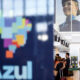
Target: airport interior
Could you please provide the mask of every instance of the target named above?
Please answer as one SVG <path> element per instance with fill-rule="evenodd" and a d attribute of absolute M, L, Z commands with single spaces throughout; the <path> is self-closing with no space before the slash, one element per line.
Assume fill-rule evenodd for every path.
<path fill-rule="evenodd" d="M 80 80 L 80 30 L 76 27 L 80 25 L 73 22 L 78 21 L 79 21 L 80 17 L 79 19 L 79 15 L 77 15 L 75 16 L 74 13 L 76 9 L 73 8 L 73 6 L 71 5 L 71 10 L 70 14 L 72 14 L 68 17 L 67 18 L 68 14 L 69 11 L 66 10 L 70 8 L 69 7 L 70 5 L 67 3 L 71 2 L 69 3 L 73 4 L 73 2 L 78 3 L 78 7 L 80 10 L 79 4 L 80 6 L 80 1 L 78 0 L 72 0 L 74 1 L 70 0 L 71 1 L 65 0 L 59 1 L 55 0 L 54 9 L 55 17 L 54 32 L 54 56 L 55 54 L 54 59 L 56 55 L 56 54 L 60 54 L 58 55 L 62 58 L 65 58 L 66 53 L 69 53 L 70 63 L 70 67 L 69 65 L 67 80 Z M 73 17 L 78 17 L 76 20 L 74 19 L 73 18 Z M 72 27 L 70 28 L 66 28 L 66 27 L 70 26 Z M 70 22 L 69 24 L 69 20 L 71 20 Z M 73 12 L 73 9 L 75 10 Z M 75 26 L 75 30 L 74 28 Z"/>
<path fill-rule="evenodd" d="M 66 7 L 68 5 L 67 1 L 73 3 L 69 0 L 0 0 L 0 42 L 1 40 L 0 45 L 0 51 L 4 52 L 4 49 L 6 52 L 6 53 L 2 55 L 1 53 L 0 58 L 0 64 L 3 65 L 5 64 L 6 65 L 10 63 L 11 64 L 24 64 L 25 60 L 24 58 L 27 57 L 26 59 L 33 60 L 36 65 L 33 64 L 34 67 L 36 67 L 33 71 L 33 76 L 35 76 L 35 78 L 33 77 L 35 79 L 28 79 L 30 80 L 80 80 L 80 34 L 79 29 L 72 28 L 74 26 L 72 21 L 73 21 L 74 16 L 72 15 L 69 16 L 69 20 L 71 20 L 70 24 L 71 28 L 71 29 L 70 30 L 66 30 L 66 27 L 63 31 L 63 26 L 62 27 L 60 32 L 59 25 L 61 24 L 65 21 L 66 17 L 65 18 L 64 12 L 67 16 L 67 12 L 64 8 L 63 10 L 62 7 Z M 55 64 L 60 61 L 60 63 L 67 65 L 66 58 L 66 53 L 68 53 L 70 61 L 69 63 L 68 72 L 68 76 L 66 77 L 65 78 L 64 73 L 62 67 L 60 70 L 62 69 L 62 76 L 57 70 L 56 66 L 54 69 Z M 22 58 L 21 48 L 19 47 L 22 47 L 24 53 L 27 53 L 25 52 L 27 49 L 27 52 L 32 53 L 34 54 L 28 54 L 28 56 L 24 55 Z M 52 72 L 53 77 L 55 78 L 51 79 L 48 77 L 50 74 L 47 69 L 53 70 Z M 65 79 L 57 79 L 54 77 L 56 77 L 55 73 L 58 72 L 57 74 L 59 73 L 59 78 L 63 77 Z M 26 49 L 23 49 L 24 44 L 25 46 L 27 41 L 27 44 L 30 43 L 30 46 L 28 47 L 24 47 Z M 80 4 L 80 1 L 78 0 L 72 0 L 75 2 L 79 4 Z M 10 79 L 0 78 L 0 80 L 8 80 Z M 73 23 L 76 25 L 80 27 L 79 23 Z M 15 41 L 15 35 L 17 35 L 16 37 L 18 44 Z M 6 49 L 1 48 L 1 46 L 4 44 L 4 48 L 6 48 Z M 19 48 L 20 51 L 16 50 L 15 51 L 16 47 Z M 53 61 L 52 62 L 52 64 L 50 64 L 49 60 Z M 27 80 L 27 79 L 17 79 L 19 80 Z M 13 43 L 11 44 L 10 42 L 12 39 Z M 60 58 L 56 58 L 56 55 L 60 56 L 58 57 Z M 27 29 L 27 33 L 25 35 L 25 32 Z M 10 51 L 11 49 L 13 52 L 12 54 Z M 14 60 L 9 60 L 13 58 L 14 56 Z M 29 36 L 29 37 L 28 40 L 27 38 L 28 34 Z M 64 23 L 63 25 L 68 25 L 65 23 Z M 52 60 L 48 57 L 52 57 Z M 51 69 L 50 65 L 51 65 L 53 69 Z M 29 74 L 29 77 L 31 77 L 31 74 Z M 2 38 L 4 41 L 4 43 L 3 44 Z M 27 28 L 25 27 L 24 29 L 24 26 L 27 26 Z M 49 56 L 47 57 L 45 59 L 45 56 Z M 18 53 L 18 57 L 16 53 Z M 21 53 L 21 57 L 20 55 L 19 53 Z M 33 58 L 32 56 L 34 56 L 34 60 Z M 20 57 L 19 61 L 18 58 L 19 57 Z M 47 75 L 48 78 L 45 77 Z M 42 79 L 42 75 L 44 78 Z M 7 45 L 12 44 L 9 46 Z M 47 55 L 45 54 L 50 53 Z M 16 46 L 12 46 L 15 45 L 17 45 Z M 52 54 L 52 55 L 49 54 L 53 53 Z M 38 72 L 39 70 L 40 72 L 40 73 Z M 16 79 L 12 79 L 15 80 L 17 80 Z M 72 9 L 71 12 L 72 14 Z M 5 57 L 3 56 L 6 55 Z M 13 37 L 12 35 L 13 33 Z M 25 36 L 25 38 L 23 37 Z M 36 77 L 37 75 L 37 79 Z M 13 28 L 10 28 L 11 27 Z M 20 30 L 22 31 L 19 31 Z M 24 38 L 24 41 L 23 39 Z M 38 58 L 35 58 L 36 57 Z M 62 60 L 63 59 L 65 60 Z M 42 70 L 44 71 L 41 71 Z"/>

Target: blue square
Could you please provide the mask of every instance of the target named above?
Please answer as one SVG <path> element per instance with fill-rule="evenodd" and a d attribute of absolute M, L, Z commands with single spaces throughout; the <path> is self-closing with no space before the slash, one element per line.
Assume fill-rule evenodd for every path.
<path fill-rule="evenodd" d="M 24 30 L 26 29 L 18 29 L 18 30 L 17 34 L 22 35 L 24 35 L 24 38 L 27 39 L 27 31 Z"/>
<path fill-rule="evenodd" d="M 22 24 L 22 17 L 17 17 L 16 20 L 16 24 L 17 26 L 21 26 Z"/>
<path fill-rule="evenodd" d="M 2 29 L 2 33 L 1 38 L 4 39 L 12 39 L 12 28 L 10 27 L 6 27 Z"/>
<path fill-rule="evenodd" d="M 12 39 L 15 40 L 16 40 L 16 33 L 14 33 Z"/>
<path fill-rule="evenodd" d="M 12 20 L 14 22 L 16 22 L 16 17 L 13 17 Z"/>
<path fill-rule="evenodd" d="M 2 17 L 0 17 L 0 27 L 4 27 L 4 18 Z"/>
<path fill-rule="evenodd" d="M 17 48 L 16 45 L 10 45 L 9 48 L 9 50 L 13 52 L 14 54 Z"/>
<path fill-rule="evenodd" d="M 11 27 L 12 25 L 12 18 L 5 18 L 5 27 Z"/>
<path fill-rule="evenodd" d="M 18 32 L 17 33 L 21 35 L 27 34 L 25 33 L 27 32 L 23 29 L 18 29 Z"/>

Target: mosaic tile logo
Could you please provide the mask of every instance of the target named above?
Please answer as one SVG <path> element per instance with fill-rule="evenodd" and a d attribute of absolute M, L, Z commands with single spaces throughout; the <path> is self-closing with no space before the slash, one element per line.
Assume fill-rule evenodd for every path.
<path fill-rule="evenodd" d="M 1 39 L 3 39 L 3 47 L 9 49 L 5 51 L 5 57 L 8 58 L 12 59 L 13 58 L 17 48 L 23 47 L 27 42 L 27 40 L 28 36 L 27 38 L 28 33 L 32 30 L 32 24 L 30 20 L 22 17 L 18 17 L 6 18 L 7 17 L 3 18 L 5 17 L 0 17 L 0 31 Z"/>

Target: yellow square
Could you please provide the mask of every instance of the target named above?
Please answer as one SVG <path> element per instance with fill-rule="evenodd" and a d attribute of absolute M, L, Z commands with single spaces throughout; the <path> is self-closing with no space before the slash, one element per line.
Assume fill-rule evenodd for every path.
<path fill-rule="evenodd" d="M 23 29 L 25 25 L 25 19 L 22 19 L 22 25 L 17 27 L 20 29 Z"/>
<path fill-rule="evenodd" d="M 25 19 L 22 19 L 22 23 L 25 27 Z"/>
<path fill-rule="evenodd" d="M 23 45 L 24 45 L 24 35 L 16 35 L 16 40 L 19 46 L 20 44 L 20 46 Z"/>
<path fill-rule="evenodd" d="M 32 24 L 29 24 L 26 26 L 31 27 L 32 27 Z"/>
<path fill-rule="evenodd" d="M 21 26 L 18 26 L 19 29 L 23 29 L 24 27 L 23 23 Z"/>

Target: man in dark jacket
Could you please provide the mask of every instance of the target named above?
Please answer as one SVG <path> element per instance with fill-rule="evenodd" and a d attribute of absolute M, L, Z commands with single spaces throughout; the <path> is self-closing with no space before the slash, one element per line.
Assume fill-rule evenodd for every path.
<path fill-rule="evenodd" d="M 70 66 L 70 62 L 69 53 L 66 53 L 66 63 L 64 71 L 64 76 L 68 76 L 68 70 Z"/>
<path fill-rule="evenodd" d="M 66 21 L 62 24 L 59 26 L 60 31 L 68 31 L 66 32 L 71 31 L 80 31 L 80 25 L 79 27 L 80 23 L 80 17 L 79 15 L 78 17 L 79 13 L 78 0 L 62 0 L 63 11 L 66 17 Z"/>

